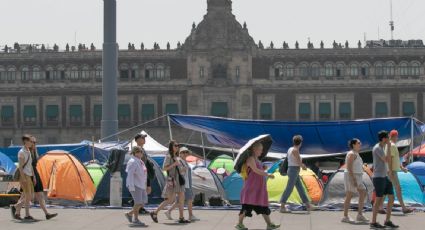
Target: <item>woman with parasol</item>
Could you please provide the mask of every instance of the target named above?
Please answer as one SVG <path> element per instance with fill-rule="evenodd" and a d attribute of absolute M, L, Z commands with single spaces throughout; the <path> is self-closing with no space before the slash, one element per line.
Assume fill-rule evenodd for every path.
<path fill-rule="evenodd" d="M 274 178 L 274 176 L 265 172 L 260 159 L 264 158 L 272 142 L 269 135 L 262 135 L 251 140 L 243 147 L 241 149 L 236 159 L 235 169 L 240 173 L 242 168 L 246 167 L 247 176 L 241 191 L 241 201 L 242 207 L 239 216 L 238 224 L 234 227 L 239 230 L 247 230 L 243 223 L 244 217 L 252 217 L 252 211 L 256 211 L 257 215 L 261 214 L 267 224 L 267 230 L 279 229 L 281 225 L 277 225 L 271 222 L 270 217 L 271 211 L 268 206 L 268 195 L 266 186 L 267 178 Z"/>

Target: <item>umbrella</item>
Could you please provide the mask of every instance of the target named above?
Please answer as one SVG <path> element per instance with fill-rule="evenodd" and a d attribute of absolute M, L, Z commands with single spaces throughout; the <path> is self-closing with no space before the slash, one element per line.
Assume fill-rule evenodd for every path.
<path fill-rule="evenodd" d="M 260 157 L 258 158 L 261 160 L 266 156 L 273 142 L 270 135 L 268 134 L 263 134 L 248 141 L 239 151 L 237 156 L 235 160 L 235 170 L 240 173 L 243 165 L 246 161 L 247 159 L 250 155 L 250 149 L 253 144 L 257 142 L 261 142 L 263 146 L 263 151 Z"/>

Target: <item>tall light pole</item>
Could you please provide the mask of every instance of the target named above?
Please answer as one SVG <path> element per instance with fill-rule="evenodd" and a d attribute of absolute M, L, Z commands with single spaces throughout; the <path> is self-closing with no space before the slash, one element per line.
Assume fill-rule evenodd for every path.
<path fill-rule="evenodd" d="M 118 59 L 118 46 L 116 42 L 116 0 L 104 0 L 104 37 L 102 61 L 103 78 L 102 83 L 102 110 L 101 133 L 101 138 L 105 141 L 113 141 L 117 140 L 117 136 L 115 135 L 118 131 L 117 108 L 117 91 Z"/>
<path fill-rule="evenodd" d="M 117 100 L 118 52 L 118 46 L 116 42 L 116 0 L 104 0 L 104 37 L 102 63 L 103 74 L 102 85 L 102 111 L 101 134 L 104 141 L 113 141 L 117 140 L 116 134 L 118 131 L 117 108 Z M 110 206 L 118 207 L 122 207 L 122 180 L 120 170 L 122 166 L 118 166 L 118 170 L 115 172 L 111 172 L 110 185 Z"/>

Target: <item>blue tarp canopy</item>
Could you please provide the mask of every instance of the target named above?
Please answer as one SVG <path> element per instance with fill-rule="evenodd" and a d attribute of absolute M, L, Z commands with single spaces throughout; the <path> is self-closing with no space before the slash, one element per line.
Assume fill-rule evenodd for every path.
<path fill-rule="evenodd" d="M 37 145 L 37 149 L 40 156 L 52 150 L 63 150 L 69 152 L 82 162 L 93 160 L 93 150 L 95 159 L 102 163 L 106 162 L 109 156 L 110 150 L 113 148 L 121 148 L 129 142 L 123 142 L 101 143 L 95 143 L 93 148 L 93 143 L 89 141 L 82 141 L 81 143 L 63 144 L 41 145 Z M 12 161 L 17 162 L 17 154 L 22 147 L 23 146 L 12 146 L 5 148 L 0 148 L 0 152 L 2 152 L 9 157 Z"/>
<path fill-rule="evenodd" d="M 251 139 L 262 134 L 270 134 L 273 140 L 272 151 L 286 153 L 288 148 L 292 146 L 292 137 L 298 134 L 303 136 L 304 140 L 302 150 L 302 154 L 316 154 L 339 153 L 348 151 L 348 140 L 355 138 L 359 138 L 362 143 L 363 150 L 369 150 L 378 142 L 377 133 L 382 130 L 389 131 L 393 129 L 398 130 L 400 140 L 410 139 L 411 135 L 411 122 L 414 121 L 413 130 L 415 136 L 421 134 L 421 130 L 415 119 L 409 117 L 389 118 L 371 119 L 344 121 L 308 122 L 273 121 L 257 120 L 242 120 L 203 116 L 187 115 L 169 115 L 170 119 L 179 126 L 207 134 L 208 139 L 212 144 L 237 148 L 241 147 Z"/>
<path fill-rule="evenodd" d="M 4 169 L 7 174 L 12 175 L 15 173 L 16 167 L 14 163 L 8 156 L 1 152 L 0 153 L 0 167 Z"/>

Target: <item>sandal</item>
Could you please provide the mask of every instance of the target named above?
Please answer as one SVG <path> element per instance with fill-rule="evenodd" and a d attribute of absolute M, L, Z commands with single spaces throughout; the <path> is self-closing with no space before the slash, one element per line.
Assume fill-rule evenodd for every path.
<path fill-rule="evenodd" d="M 180 218 L 178 221 L 178 223 L 182 224 L 186 224 L 191 222 L 190 221 L 183 218 Z"/>
<path fill-rule="evenodd" d="M 153 212 L 150 212 L 150 215 L 152 219 L 155 223 L 159 223 L 158 222 L 157 214 Z"/>

